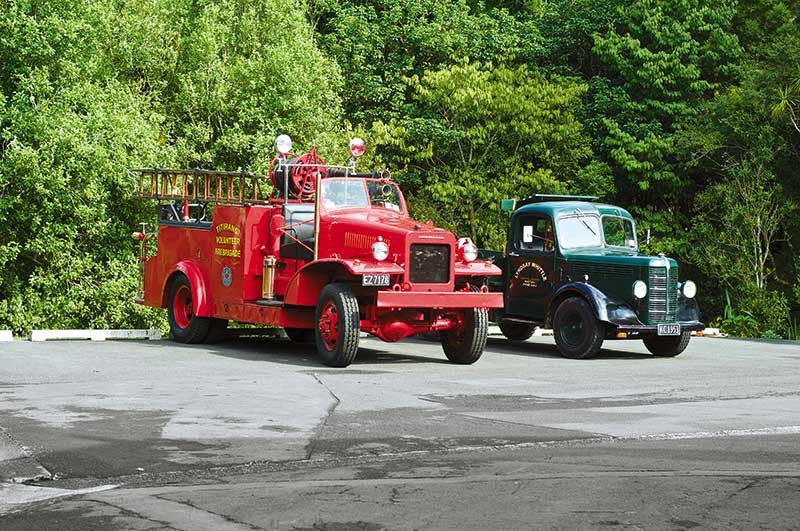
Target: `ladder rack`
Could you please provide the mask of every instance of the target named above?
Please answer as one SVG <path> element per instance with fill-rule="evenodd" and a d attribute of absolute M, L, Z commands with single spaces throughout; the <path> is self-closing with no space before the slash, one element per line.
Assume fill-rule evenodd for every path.
<path fill-rule="evenodd" d="M 239 172 L 196 169 L 178 169 L 141 168 L 127 170 L 132 174 L 139 174 L 139 197 L 160 200 L 186 200 L 207 203 L 232 204 L 268 204 L 273 188 L 268 177 L 244 171 Z"/>

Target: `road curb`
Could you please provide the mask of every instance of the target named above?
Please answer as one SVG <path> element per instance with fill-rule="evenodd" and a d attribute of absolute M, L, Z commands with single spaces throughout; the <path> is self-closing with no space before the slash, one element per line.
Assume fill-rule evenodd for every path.
<path fill-rule="evenodd" d="M 138 329 L 130 330 L 108 329 L 99 330 L 79 329 L 69 329 L 65 330 L 32 330 L 29 337 L 30 341 L 37 342 L 52 340 L 89 340 L 94 341 L 117 340 L 134 340 L 138 339 L 161 340 L 161 335 L 160 331 L 153 329 Z"/>
<path fill-rule="evenodd" d="M 722 337 L 721 331 L 717 328 L 706 328 L 701 331 L 693 332 L 693 335 L 700 337 Z"/>

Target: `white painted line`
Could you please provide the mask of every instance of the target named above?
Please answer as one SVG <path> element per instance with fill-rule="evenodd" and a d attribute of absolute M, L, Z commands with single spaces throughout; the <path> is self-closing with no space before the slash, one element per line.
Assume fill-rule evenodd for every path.
<path fill-rule="evenodd" d="M 796 434 L 800 433 L 800 426 L 780 426 L 780 427 L 745 429 L 738 429 L 710 431 L 687 432 L 652 434 L 643 435 L 633 438 L 637 440 L 673 440 L 696 439 L 727 437 L 752 436 L 789 434 Z"/>
<path fill-rule="evenodd" d="M 35 342 L 53 340 L 90 340 L 94 341 L 115 340 L 129 339 L 130 340 L 140 339 L 161 340 L 161 335 L 160 331 L 152 329 L 116 330 L 83 330 L 70 329 L 66 330 L 32 330 L 30 336 L 30 340 Z"/>
<path fill-rule="evenodd" d="M 8 342 L 13 341 L 13 335 L 11 331 L 9 330 L 0 330 L 0 342 Z"/>
<path fill-rule="evenodd" d="M 117 485 L 106 485 L 90 488 L 73 490 L 32 486 L 28 485 L 7 483 L 0 483 L 0 515 L 7 513 L 14 509 L 14 505 L 26 504 L 59 497 L 73 496 L 101 492 L 117 488 Z"/>

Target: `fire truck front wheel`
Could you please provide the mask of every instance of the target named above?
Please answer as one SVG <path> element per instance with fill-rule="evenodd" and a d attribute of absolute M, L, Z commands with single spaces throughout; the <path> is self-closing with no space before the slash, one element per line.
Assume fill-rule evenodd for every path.
<path fill-rule="evenodd" d="M 460 325 L 452 329 L 441 331 L 441 342 L 444 353 L 450 362 L 458 364 L 473 364 L 481 357 L 486 344 L 488 333 L 488 310 L 479 308 L 465 310 Z"/>
<path fill-rule="evenodd" d="M 322 360 L 326 365 L 334 367 L 346 367 L 355 359 L 358 349 L 360 326 L 360 320 L 358 302 L 349 287 L 344 284 L 334 283 L 326 286 L 320 295 L 315 314 L 315 343 Z"/>
<path fill-rule="evenodd" d="M 177 342 L 186 343 L 200 343 L 206 340 L 211 326 L 211 319 L 207 317 L 199 317 L 194 315 L 191 285 L 187 277 L 181 274 L 171 281 L 168 291 L 168 316 L 172 338 Z"/>

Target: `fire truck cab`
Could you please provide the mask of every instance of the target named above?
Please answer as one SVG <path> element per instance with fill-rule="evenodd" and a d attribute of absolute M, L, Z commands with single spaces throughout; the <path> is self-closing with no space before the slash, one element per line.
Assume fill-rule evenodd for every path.
<path fill-rule="evenodd" d="M 364 141 L 355 138 L 350 145 L 352 157 L 346 166 L 327 166 L 315 151 L 298 156 L 291 153 L 291 140 L 283 134 L 277 140 L 278 153 L 270 167 L 270 177 L 243 172 L 192 170 L 138 169 L 141 196 L 158 201 L 158 251 L 149 257 L 147 242 L 156 235 L 143 231 L 132 234 L 141 244 L 141 285 L 137 303 L 167 309 L 172 339 L 186 343 L 212 342 L 222 337 L 230 321 L 283 327 L 292 341 L 314 343 L 324 364 L 343 368 L 355 359 L 362 330 L 391 343 L 417 333 L 439 331 L 445 356 L 454 363 L 471 364 L 480 358 L 486 342 L 489 309 L 503 307 L 503 294 L 489 292 L 485 280 L 502 272 L 489 261 L 477 260 L 478 250 L 468 238 L 457 239 L 451 232 L 410 219 L 402 192 L 386 171 L 355 173 L 355 158 L 364 152 Z"/>

